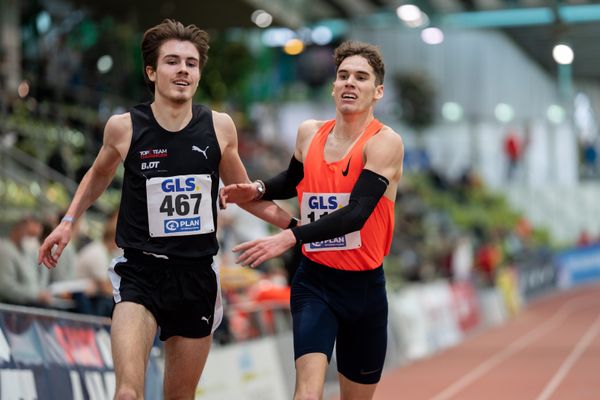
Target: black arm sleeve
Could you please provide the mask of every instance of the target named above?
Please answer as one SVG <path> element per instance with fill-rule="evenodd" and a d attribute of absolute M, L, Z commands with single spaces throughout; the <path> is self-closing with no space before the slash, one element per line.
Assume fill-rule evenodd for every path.
<path fill-rule="evenodd" d="M 306 243 L 332 239 L 361 229 L 368 218 L 387 189 L 389 182 L 386 178 L 369 170 L 363 170 L 360 175 L 351 193 L 348 205 L 329 214 L 324 216 L 318 220 L 309 224 L 296 227 L 291 229 L 298 242 Z"/>
<path fill-rule="evenodd" d="M 265 193 L 262 198 L 264 200 L 278 200 L 289 199 L 297 196 L 296 187 L 304 177 L 303 164 L 293 156 L 292 157 L 288 169 L 273 177 L 263 182 L 265 186 Z"/>

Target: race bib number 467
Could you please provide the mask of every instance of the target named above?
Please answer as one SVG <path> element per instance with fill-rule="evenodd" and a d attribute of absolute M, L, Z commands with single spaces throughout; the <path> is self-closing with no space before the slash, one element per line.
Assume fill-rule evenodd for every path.
<path fill-rule="evenodd" d="M 152 178 L 146 181 L 149 229 L 150 237 L 159 237 L 180 236 L 202 234 L 214 232 L 214 225 L 211 198 L 212 179 L 208 173 L 200 175 L 183 175 L 171 177 L 162 177 Z"/>
<path fill-rule="evenodd" d="M 330 213 L 349 204 L 350 193 L 308 193 L 304 192 L 302 197 L 301 210 L 301 224 L 304 225 L 315 221 Z M 360 231 L 355 231 L 339 237 L 323 241 L 308 243 L 303 246 L 306 251 L 318 251 L 347 250 L 359 248 L 361 245 Z"/>

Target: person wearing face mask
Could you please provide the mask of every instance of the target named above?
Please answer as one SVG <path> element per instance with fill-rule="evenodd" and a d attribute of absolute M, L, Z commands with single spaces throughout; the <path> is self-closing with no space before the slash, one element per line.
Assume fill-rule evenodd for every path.
<path fill-rule="evenodd" d="M 42 225 L 38 220 L 32 217 L 26 217 L 19 220 L 12 225 L 7 238 L 0 239 L 0 301 L 12 304 L 43 307 L 50 305 L 52 301 L 52 297 L 45 287 L 42 274 L 36 262 L 34 253 L 39 246 L 39 237 L 42 231 Z"/>
<path fill-rule="evenodd" d="M 94 240 L 82 247 L 77 255 L 75 266 L 76 274 L 79 279 L 87 279 L 92 283 L 86 293 L 90 301 L 90 308 L 88 312 L 95 315 L 110 317 L 112 310 L 113 302 L 112 298 L 113 290 L 111 282 L 107 273 L 107 267 L 112 259 L 122 256 L 123 252 L 117 245 L 115 241 L 116 229 L 116 217 L 109 216 L 105 222 L 102 238 Z"/>

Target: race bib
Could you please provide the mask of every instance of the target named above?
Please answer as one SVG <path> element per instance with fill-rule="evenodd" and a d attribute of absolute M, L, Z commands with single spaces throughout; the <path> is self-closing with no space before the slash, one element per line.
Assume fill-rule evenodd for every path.
<path fill-rule="evenodd" d="M 149 233 L 151 237 L 164 237 L 193 235 L 211 233 L 215 231 L 212 208 L 211 195 L 212 180 L 210 174 L 200 175 L 183 175 L 171 177 L 155 177 L 146 181 Z"/>
<path fill-rule="evenodd" d="M 350 193 L 303 193 L 301 207 L 301 224 L 304 225 L 315 221 L 328 214 L 349 204 Z M 339 237 L 323 241 L 304 244 L 304 249 L 309 252 L 339 250 L 349 250 L 361 247 L 361 240 L 360 231 L 355 231 Z"/>

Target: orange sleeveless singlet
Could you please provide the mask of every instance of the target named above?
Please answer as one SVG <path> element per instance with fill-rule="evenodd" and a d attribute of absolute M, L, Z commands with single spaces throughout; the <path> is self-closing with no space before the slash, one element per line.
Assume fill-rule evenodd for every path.
<path fill-rule="evenodd" d="M 341 160 L 329 163 L 324 160 L 324 147 L 328 136 L 335 125 L 335 120 L 326 121 L 313 137 L 303 164 L 304 177 L 297 187 L 298 199 L 301 209 L 302 223 L 308 223 L 340 207 L 344 197 L 348 198 L 364 166 L 363 159 L 363 149 L 366 142 L 384 126 L 375 118 L 368 126 L 350 150 Z M 323 242 L 307 243 L 302 246 L 303 254 L 312 261 L 337 269 L 356 271 L 375 269 L 381 265 L 384 257 L 389 253 L 394 226 L 394 203 L 383 195 L 373 212 L 359 232 Z M 361 236 L 356 243 L 357 234 Z"/>

